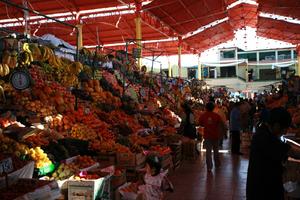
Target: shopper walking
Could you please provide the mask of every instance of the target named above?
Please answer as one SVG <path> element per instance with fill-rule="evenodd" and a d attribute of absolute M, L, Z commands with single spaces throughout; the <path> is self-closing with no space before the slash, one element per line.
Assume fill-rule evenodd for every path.
<path fill-rule="evenodd" d="M 261 123 L 253 137 L 251 145 L 250 156 L 248 170 L 246 193 L 247 200 L 264 200 L 268 199 L 273 200 L 284 200 L 284 191 L 282 177 L 283 171 L 283 167 L 282 163 L 286 160 L 288 156 L 298 159 L 300 158 L 299 144 L 286 140 L 281 139 L 281 136 L 285 134 L 287 129 L 291 123 L 291 116 L 284 108 L 275 108 L 270 111 L 268 120 Z"/>
<path fill-rule="evenodd" d="M 197 137 L 197 133 L 196 128 L 194 122 L 194 115 L 192 111 L 191 107 L 186 101 L 183 106 L 183 108 L 185 116 L 182 123 L 183 129 L 183 135 L 191 139 L 196 139 Z"/>
<path fill-rule="evenodd" d="M 231 150 L 232 154 L 242 155 L 242 153 L 240 151 L 240 140 L 241 122 L 240 106 L 240 103 L 238 102 L 237 101 L 234 105 L 233 109 L 231 110 L 230 117 L 230 124 L 231 142 Z"/>
<path fill-rule="evenodd" d="M 207 168 L 208 172 L 211 172 L 213 166 L 212 159 L 212 149 L 214 153 L 214 163 L 216 168 L 220 167 L 219 152 L 219 141 L 221 137 L 221 129 L 224 127 L 221 117 L 217 114 L 213 112 L 214 108 L 214 106 L 213 102 L 210 102 L 206 104 L 206 111 L 200 116 L 199 123 L 200 126 L 204 127 L 204 136 L 203 134 L 204 142 L 204 146 L 206 149 L 206 160 Z"/>

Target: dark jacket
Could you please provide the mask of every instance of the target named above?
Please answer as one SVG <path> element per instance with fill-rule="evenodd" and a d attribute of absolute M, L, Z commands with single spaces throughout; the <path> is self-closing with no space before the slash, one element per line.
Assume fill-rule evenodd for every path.
<path fill-rule="evenodd" d="M 282 141 L 270 132 L 266 125 L 262 124 L 258 129 L 252 139 L 250 155 L 248 170 L 247 182 L 247 186 L 246 190 L 247 200 L 284 200 L 284 192 L 282 178 L 283 171 L 283 167 L 282 163 L 287 159 L 287 154 L 290 146 Z"/>

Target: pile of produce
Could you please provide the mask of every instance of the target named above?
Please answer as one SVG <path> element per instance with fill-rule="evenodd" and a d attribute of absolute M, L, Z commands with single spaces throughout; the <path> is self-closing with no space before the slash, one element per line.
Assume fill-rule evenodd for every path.
<path fill-rule="evenodd" d="M 0 152 L 5 153 L 13 154 L 18 157 L 30 156 L 29 157 L 30 159 L 34 161 L 35 161 L 35 167 L 37 168 L 41 168 L 48 165 L 52 163 L 45 152 L 39 147 L 33 148 L 28 148 L 28 146 L 19 143 L 14 140 L 7 137 L 2 134 L 0 134 L 0 140 L 1 144 L 0 148 Z"/>
<path fill-rule="evenodd" d="M 88 149 L 85 149 L 88 155 L 89 151 L 96 155 L 100 153 L 141 153 L 146 149 L 163 154 L 170 150 L 159 146 L 151 147 L 152 142 L 156 140 L 158 134 L 172 135 L 176 133 L 175 125 L 179 122 L 178 117 L 172 110 L 176 105 L 169 105 L 176 100 L 168 94 L 162 95 L 157 94 L 162 84 L 152 80 L 150 76 L 136 73 L 126 65 L 122 66 L 128 70 L 128 76 L 124 76 L 124 72 L 101 69 L 95 73 L 101 74 L 100 80 L 94 79 L 80 81 L 79 77 L 83 74 L 90 78 L 93 70 L 87 61 L 83 63 L 71 61 L 65 58 L 56 56 L 50 47 L 34 44 L 25 43 L 18 59 L 13 52 L 6 52 L 0 67 L 0 76 L 7 76 L 13 68 L 21 69 L 28 72 L 32 79 L 31 88 L 23 91 L 17 91 L 7 82 L 1 82 L 8 99 L 7 104 L 16 109 L 18 114 L 20 110 L 26 115 L 30 115 L 31 123 L 33 118 L 36 124 L 41 124 L 44 130 L 24 138 L 18 142 L 0 134 L 0 152 L 13 154 L 17 157 L 35 161 L 35 167 L 40 169 L 51 164 L 56 161 L 58 163 L 71 155 L 72 149 L 77 147 L 68 148 L 66 144 L 59 143 L 64 139 L 76 139 L 87 143 Z M 63 180 L 96 163 L 90 156 L 80 156 L 72 162 L 60 164 L 51 177 L 56 180 Z M 0 117 L 1 128 L 5 128 L 18 122 L 13 115 L 9 115 Z M 142 135 L 137 133 L 146 128 L 161 130 Z M 75 94 L 78 98 L 76 110 L 75 108 Z M 89 179 L 97 177 L 92 175 L 83 178 Z M 145 91 L 145 96 L 141 96 L 141 88 Z M 170 106 L 163 108 L 160 102 Z M 84 50 L 86 55 L 94 55 L 86 51 Z M 127 87 L 122 87 L 125 80 Z M 180 99 L 181 95 L 176 93 Z M 120 136 L 125 137 L 120 140 Z"/>
<path fill-rule="evenodd" d="M 51 180 L 53 179 L 56 180 L 63 180 L 68 178 L 77 173 L 82 169 L 84 169 L 92 166 L 97 163 L 89 156 L 77 156 L 75 159 L 68 163 L 62 163 L 58 168 L 52 175 Z"/>
<path fill-rule="evenodd" d="M 37 189 L 47 185 L 52 185 L 49 187 L 54 187 L 55 184 L 52 182 L 47 181 L 43 180 L 27 179 L 19 179 L 16 183 L 12 185 L 8 188 L 3 188 L 5 189 L 0 190 L 0 199 L 5 200 L 18 199 L 16 198 L 21 197 L 26 194 L 30 192 L 34 192 Z M 47 193 L 41 194 L 41 191 L 39 191 L 38 195 L 43 195 L 47 196 Z M 29 197 L 25 197 L 26 200 Z M 41 190 L 44 191 L 46 190 Z"/>

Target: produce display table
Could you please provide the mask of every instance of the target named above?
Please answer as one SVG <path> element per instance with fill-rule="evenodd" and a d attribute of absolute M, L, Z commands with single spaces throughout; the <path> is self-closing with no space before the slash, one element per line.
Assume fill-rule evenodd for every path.
<path fill-rule="evenodd" d="M 0 198 L 3 200 L 9 200 L 14 199 L 19 200 L 38 199 L 36 200 L 49 199 L 54 199 L 58 196 L 59 196 L 57 183 L 54 181 L 49 181 L 30 179 L 19 179 L 19 180 L 6 190 L 2 190 L 0 194 Z"/>
<path fill-rule="evenodd" d="M 17 170 L 7 175 L 8 179 L 8 183 L 9 185 L 13 184 L 17 182 L 19 178 L 31 178 L 33 177 L 34 167 L 34 163 L 35 162 L 31 161 L 30 162 L 20 169 Z M 0 189 L 4 188 L 6 185 L 5 181 L 5 177 L 0 177 Z"/>

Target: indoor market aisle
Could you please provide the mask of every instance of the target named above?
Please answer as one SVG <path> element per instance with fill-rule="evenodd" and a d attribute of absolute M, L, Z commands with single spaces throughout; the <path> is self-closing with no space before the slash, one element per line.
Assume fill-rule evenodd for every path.
<path fill-rule="evenodd" d="M 224 150 L 222 150 L 221 157 L 222 166 L 218 169 L 213 169 L 211 173 L 207 173 L 205 161 L 205 152 L 202 152 L 196 161 L 184 161 L 181 167 L 171 174 L 170 177 L 175 189 L 174 193 L 167 194 L 167 200 L 241 200 L 245 199 L 246 185 L 248 162 L 248 155 L 245 154 L 241 156 L 231 154 L 228 150 L 228 140 L 226 140 Z M 243 150 L 244 153 L 247 150 Z"/>

